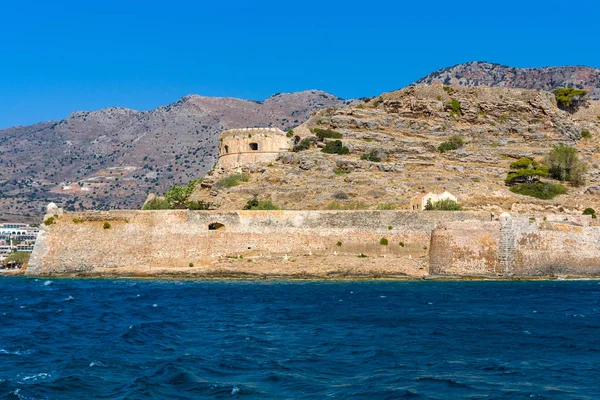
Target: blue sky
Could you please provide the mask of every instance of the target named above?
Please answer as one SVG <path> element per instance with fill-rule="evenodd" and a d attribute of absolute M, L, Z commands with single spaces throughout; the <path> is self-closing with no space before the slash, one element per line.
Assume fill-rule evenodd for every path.
<path fill-rule="evenodd" d="M 584 65 L 600 67 L 599 5 L 591 1 L 459 1 L 352 1 L 231 1 L 210 2 L 202 1 L 106 0 L 93 2 L 79 0 L 13 1 L 3 0 L 0 7 L 0 128 L 62 118 L 75 110 L 92 110 L 110 106 L 120 106 L 143 110 L 170 103 L 187 94 L 193 93 L 212 96 L 229 96 L 260 100 L 274 93 L 313 89 L 322 89 L 344 98 L 370 96 L 402 87 L 436 69 L 468 61 L 482 60 L 520 67 L 537 67 L 553 65 Z"/>

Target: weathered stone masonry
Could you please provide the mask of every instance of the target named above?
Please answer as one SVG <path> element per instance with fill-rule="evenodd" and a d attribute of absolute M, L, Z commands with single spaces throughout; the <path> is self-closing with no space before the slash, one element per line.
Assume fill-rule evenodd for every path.
<path fill-rule="evenodd" d="M 191 271 L 187 266 L 194 265 L 198 275 L 219 273 L 222 263 L 230 259 L 245 260 L 228 267 L 228 274 L 263 274 L 257 263 L 267 260 L 269 265 L 277 264 L 280 275 L 293 270 L 295 259 L 316 265 L 309 274 L 315 275 L 352 266 L 359 272 L 361 264 L 370 263 L 368 273 L 380 275 L 402 275 L 417 276 L 413 271 L 422 271 L 422 275 L 493 276 L 542 276 L 553 275 L 600 276 L 600 227 L 592 226 L 589 216 L 512 216 L 505 214 L 496 220 L 487 212 L 438 212 L 416 213 L 392 211 L 203 211 L 172 210 L 168 211 L 125 211 L 66 213 L 60 216 L 57 223 L 44 229 L 37 242 L 27 273 L 31 275 L 66 274 L 109 274 L 114 275 L 158 271 Z M 110 222 L 110 229 L 103 229 L 104 222 Z M 336 263 L 327 270 L 325 263 Z M 366 254 L 368 258 L 359 258 L 358 254 Z"/>

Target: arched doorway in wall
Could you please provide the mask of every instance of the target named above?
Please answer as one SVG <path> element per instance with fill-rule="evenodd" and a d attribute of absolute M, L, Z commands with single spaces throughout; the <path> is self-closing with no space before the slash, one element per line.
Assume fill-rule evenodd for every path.
<path fill-rule="evenodd" d="M 259 146 L 258 143 L 250 143 L 249 146 L 250 150 L 253 151 L 257 151 L 259 150 Z"/>
<path fill-rule="evenodd" d="M 213 222 L 208 225 L 208 230 L 214 231 L 217 230 L 225 230 L 225 225 L 221 223 L 217 222 Z"/>
<path fill-rule="evenodd" d="M 229 153 L 229 147 L 230 146 L 226 145 L 224 146 L 224 150 L 226 154 Z"/>
<path fill-rule="evenodd" d="M 301 139 L 300 137 L 296 135 L 294 138 L 294 145 L 300 144 L 298 143 L 302 140 Z"/>

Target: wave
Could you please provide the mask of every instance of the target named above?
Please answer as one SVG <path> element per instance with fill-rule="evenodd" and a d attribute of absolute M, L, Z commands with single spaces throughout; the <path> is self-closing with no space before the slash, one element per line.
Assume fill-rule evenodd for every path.
<path fill-rule="evenodd" d="M 51 379 L 52 375 L 49 373 L 45 373 L 41 372 L 43 373 L 32 374 L 24 373 L 19 374 L 16 378 L 17 382 L 24 384 L 31 384 L 36 383 L 42 381 L 46 381 L 50 379 Z"/>

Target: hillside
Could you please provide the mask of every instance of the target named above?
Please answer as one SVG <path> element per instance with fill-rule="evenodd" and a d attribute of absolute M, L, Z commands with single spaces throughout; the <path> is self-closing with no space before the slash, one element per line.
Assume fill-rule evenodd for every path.
<path fill-rule="evenodd" d="M 172 104 L 143 112 L 122 108 L 108 108 L 90 112 L 86 111 L 75 112 L 63 120 L 0 130 L 0 222 L 14 220 L 39 222 L 46 204 L 52 200 L 68 210 L 128 208 L 140 208 L 148 192 L 163 192 L 174 183 L 183 182 L 205 174 L 213 165 L 217 156 L 217 144 L 219 133 L 224 129 L 241 127 L 270 126 L 286 129 L 301 124 L 318 108 L 340 106 L 350 103 L 324 92 L 314 90 L 272 96 L 262 102 L 228 98 L 215 98 L 193 95 L 187 96 Z"/>
<path fill-rule="evenodd" d="M 530 89 L 542 89 L 548 91 L 563 87 L 573 87 L 588 90 L 591 99 L 600 100 L 600 69 L 581 66 L 569 66 L 538 68 L 515 68 L 498 64 L 483 62 L 469 62 L 438 70 L 418 80 L 415 84 L 430 84 L 434 82 L 441 82 L 447 85 L 506 87 Z"/>
<path fill-rule="evenodd" d="M 410 198 L 421 192 L 450 190 L 465 207 L 472 210 L 562 212 L 580 213 L 586 207 L 600 208 L 600 153 L 600 107 L 596 101 L 573 116 L 559 109 L 552 94 L 539 90 L 480 87 L 443 86 L 438 83 L 429 86 L 419 85 L 384 94 L 367 102 L 356 103 L 344 108 L 321 110 L 293 133 L 312 139 L 314 145 L 306 151 L 281 153 L 276 161 L 268 165 L 248 166 L 242 170 L 250 179 L 231 188 L 217 188 L 213 183 L 234 172 L 218 169 L 208 174 L 192 199 L 208 201 L 220 209 L 240 209 L 255 195 L 286 209 L 408 209 Z M 504 182 L 510 163 L 525 156 L 541 159 L 558 142 L 576 146 L 589 168 L 586 185 L 578 188 L 569 187 L 569 193 L 549 201 L 510 193 Z M 343 143 L 351 150 L 347 155 L 324 154 L 320 149 L 325 144 L 310 134 L 310 128 L 331 129 L 343 134 Z M 466 142 L 463 148 L 443 153 L 438 152 L 439 145 L 455 134 Z M 381 160 L 377 162 L 360 159 L 364 154 L 374 151 Z M 450 104 L 453 99 L 460 104 L 460 114 L 454 113 Z M 590 139 L 581 138 L 581 133 L 585 128 L 593 134 Z"/>

